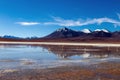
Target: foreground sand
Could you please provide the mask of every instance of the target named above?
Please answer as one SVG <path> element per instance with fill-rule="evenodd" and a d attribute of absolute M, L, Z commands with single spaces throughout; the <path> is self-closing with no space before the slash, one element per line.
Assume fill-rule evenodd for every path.
<path fill-rule="evenodd" d="M 69 42 L 13 42 L 7 41 L 9 42 L 4 41 L 0 41 L 0 44 L 26 44 L 27 45 L 28 44 L 33 45 L 37 44 L 38 45 L 61 45 L 72 46 L 70 45 L 75 46 L 93 46 L 106 47 L 120 47 L 120 44 L 108 43 L 83 43 L 75 42 L 77 43 Z"/>
<path fill-rule="evenodd" d="M 106 62 L 99 64 L 95 64 L 87 66 L 79 66 L 81 65 L 77 66 L 78 65 L 74 66 L 69 66 L 69 67 L 67 66 L 55 68 L 45 69 L 36 69 L 24 70 L 14 71 L 16 70 L 5 72 L 7 73 L 0 73 L 1 77 L 0 75 L 0 80 L 120 80 L 120 66 L 119 62 Z"/>

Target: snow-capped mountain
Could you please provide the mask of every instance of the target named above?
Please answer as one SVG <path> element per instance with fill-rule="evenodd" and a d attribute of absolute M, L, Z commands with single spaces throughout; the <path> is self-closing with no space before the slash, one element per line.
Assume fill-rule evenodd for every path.
<path fill-rule="evenodd" d="M 92 32 L 88 29 L 87 29 L 80 30 L 84 33 L 90 33 Z"/>
<path fill-rule="evenodd" d="M 111 37 L 112 36 L 111 32 L 105 29 L 97 29 L 93 31 L 92 34 L 94 37 Z"/>
<path fill-rule="evenodd" d="M 59 39 L 63 40 L 61 39 L 64 38 L 66 40 L 70 39 L 70 41 L 75 41 L 73 40 L 81 41 L 92 40 L 107 39 L 120 40 L 120 31 L 111 32 L 105 29 L 97 29 L 93 31 L 89 30 L 90 29 L 85 29 L 78 31 L 73 30 L 68 28 L 61 28 L 57 30 L 47 36 L 40 38 L 36 37 L 38 38 L 34 37 L 36 38 L 32 37 L 34 38 L 21 38 L 12 36 L 4 35 L 6 36 L 2 36 L 1 35 L 0 40 L 4 41 L 6 40 L 10 41 L 8 40 L 28 40 L 37 41 L 41 41 L 41 39 L 44 40 L 45 39 L 46 40 L 50 40 L 50 39 L 54 40 L 55 38 L 59 40 Z"/>
<path fill-rule="evenodd" d="M 61 28 L 55 31 L 59 32 L 66 32 L 71 30 L 65 27 L 63 28 Z"/>
<path fill-rule="evenodd" d="M 112 36 L 111 32 L 105 29 L 97 29 L 92 32 L 92 31 L 88 29 L 84 29 L 80 31 L 76 31 L 66 28 L 61 28 L 55 31 L 49 35 L 44 38 L 66 38 L 79 37 L 83 38 L 90 37 L 88 38 L 95 37 L 111 37 Z"/>
<path fill-rule="evenodd" d="M 65 38 L 78 37 L 80 32 L 76 31 L 66 28 L 61 28 L 55 31 L 49 35 L 44 38 Z"/>

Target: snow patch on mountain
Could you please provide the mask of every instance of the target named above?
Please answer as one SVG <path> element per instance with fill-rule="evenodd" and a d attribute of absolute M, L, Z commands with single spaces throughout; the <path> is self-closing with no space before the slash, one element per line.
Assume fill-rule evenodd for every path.
<path fill-rule="evenodd" d="M 68 28 L 61 28 L 57 30 L 57 32 L 61 32 L 64 31 L 65 32 L 69 30 Z"/>
<path fill-rule="evenodd" d="M 108 33 L 109 33 L 109 31 L 105 29 L 97 29 L 93 31 L 98 32 L 102 31 Z"/>
<path fill-rule="evenodd" d="M 109 31 L 105 29 L 103 29 L 101 30 L 108 33 Z"/>
<path fill-rule="evenodd" d="M 92 32 L 88 29 L 84 29 L 80 31 L 82 31 L 82 32 L 86 33 L 90 33 Z"/>

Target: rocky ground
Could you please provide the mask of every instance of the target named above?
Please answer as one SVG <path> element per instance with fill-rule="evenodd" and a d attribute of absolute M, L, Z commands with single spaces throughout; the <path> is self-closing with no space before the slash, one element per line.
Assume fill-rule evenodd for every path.
<path fill-rule="evenodd" d="M 118 62 L 105 62 L 103 63 L 90 65 L 88 66 L 82 66 L 78 65 L 74 66 L 66 66 L 54 68 L 44 69 L 37 69 L 21 70 L 9 70 L 1 71 L 0 76 L 0 80 L 120 80 L 120 63 Z"/>

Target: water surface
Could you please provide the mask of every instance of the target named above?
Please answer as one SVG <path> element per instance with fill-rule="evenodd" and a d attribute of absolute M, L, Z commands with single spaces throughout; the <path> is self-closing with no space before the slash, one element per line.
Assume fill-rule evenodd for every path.
<path fill-rule="evenodd" d="M 103 62 L 107 62 L 111 61 L 120 62 L 120 53 L 119 48 L 112 48 L 106 47 L 108 48 L 96 47 L 91 47 L 69 46 L 45 46 L 21 45 L 0 45 L 0 69 L 26 69 L 43 68 L 47 68 L 60 66 L 73 65 L 83 65 L 98 64 Z"/>

